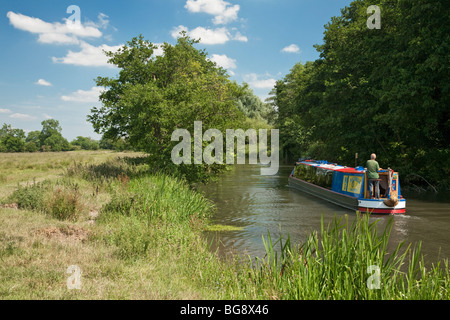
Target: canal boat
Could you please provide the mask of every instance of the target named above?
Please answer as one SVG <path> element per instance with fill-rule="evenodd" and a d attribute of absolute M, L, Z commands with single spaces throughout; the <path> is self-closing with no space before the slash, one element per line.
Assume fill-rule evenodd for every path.
<path fill-rule="evenodd" d="M 372 197 L 369 193 L 367 176 L 365 168 L 361 167 L 347 167 L 325 161 L 306 159 L 299 159 L 289 177 L 289 186 L 328 201 L 337 205 L 353 210 L 375 214 L 405 214 L 406 201 L 401 194 L 398 173 L 390 169 L 379 171 L 379 178 L 380 198 L 378 199 Z"/>

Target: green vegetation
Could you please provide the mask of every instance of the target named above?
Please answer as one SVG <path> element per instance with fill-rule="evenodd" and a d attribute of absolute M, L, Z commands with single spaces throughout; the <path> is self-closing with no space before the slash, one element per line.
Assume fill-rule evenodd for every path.
<path fill-rule="evenodd" d="M 372 152 L 377 153 L 381 166 L 395 168 L 403 179 L 424 183 L 423 177 L 432 184 L 440 183 L 441 187 L 448 186 L 450 174 L 450 151 L 448 141 L 450 135 L 449 108 L 449 86 L 450 80 L 448 70 L 450 29 L 446 22 L 450 8 L 440 1 L 379 0 L 375 1 L 359 0 L 342 9 L 342 15 L 333 18 L 325 27 L 324 42 L 316 47 L 321 56 L 316 61 L 296 64 L 285 78 L 277 82 L 273 95 L 273 102 L 278 108 L 278 118 L 275 125 L 280 129 L 280 140 L 286 157 L 296 158 L 306 156 L 354 166 L 354 153 L 359 153 L 359 159 L 367 160 Z M 370 5 L 378 5 L 381 10 L 381 29 L 368 29 L 366 23 L 369 16 L 366 11 Z"/>
<path fill-rule="evenodd" d="M 210 225 L 206 226 L 204 230 L 206 231 L 217 232 L 221 232 L 236 231 L 240 231 L 244 228 L 240 227 L 232 226 L 228 225 L 214 224 L 215 225 Z"/>
<path fill-rule="evenodd" d="M 273 243 L 270 234 L 263 240 L 267 253 L 265 257 L 235 257 L 224 262 L 209 248 L 202 231 L 236 231 L 231 226 L 208 225 L 215 206 L 189 185 L 193 181 L 206 181 L 225 168 L 220 165 L 175 166 L 171 160 L 171 133 L 178 127 L 193 131 L 194 121 L 203 121 L 203 126 L 221 130 L 278 127 L 286 157 L 306 155 L 352 165 L 355 151 L 367 159 L 371 152 L 377 152 L 383 167 L 392 166 L 404 176 L 413 171 L 443 185 L 449 176 L 448 69 L 448 6 L 429 0 L 418 3 L 405 0 L 355 1 L 326 26 L 324 44 L 316 47 L 322 56 L 317 61 L 298 64 L 275 87 L 272 102 L 278 112 L 274 113 L 269 104 L 262 103 L 245 84 L 241 86 L 230 80 L 226 72 L 208 59 L 205 51 L 194 48 L 198 42 L 182 34 L 175 45 L 163 44 L 164 55 L 154 57 L 154 45 L 140 37 L 134 38 L 116 53 L 108 52 L 109 62 L 121 69 L 117 78 L 97 78 L 97 85 L 108 89 L 99 96 L 104 106 L 92 109 L 88 119 L 103 137 L 99 142 L 80 136 L 70 143 L 62 137 L 59 122 L 53 119 L 42 122 L 42 131 L 25 132 L 5 124 L 0 131 L 0 152 L 31 152 L 0 154 L 0 297 L 6 299 L 362 299 L 449 299 L 450 278 L 447 260 L 426 266 L 419 244 L 414 248 L 402 244 L 389 249 L 390 225 L 379 231 L 369 215 L 357 216 L 353 223 L 337 218 L 327 227 L 322 223 L 320 233 L 313 231 L 303 244 L 297 245 L 282 237 Z M 367 6 L 378 4 L 382 11 L 382 30 L 370 30 L 366 28 Z M 75 264 L 82 270 L 82 290 L 68 290 L 66 269 Z M 326 172 L 309 172 L 298 169 L 296 173 L 328 184 Z M 140 153 L 114 153 L 96 149 L 100 148 L 123 150 L 130 148 Z M 98 150 L 71 152 L 75 149 Z"/>
<path fill-rule="evenodd" d="M 298 245 L 283 237 L 273 242 L 270 236 L 263 238 L 267 251 L 266 256 L 257 258 L 235 256 L 225 262 L 210 250 L 202 231 L 234 231 L 226 226 L 209 225 L 208 221 L 214 209 L 213 204 L 180 179 L 155 172 L 142 154 L 127 154 L 132 157 L 118 158 L 116 153 L 91 151 L 87 152 L 14 154 L 15 157 L 36 157 L 37 161 L 25 160 L 43 165 L 39 157 L 46 156 L 46 162 L 57 163 L 62 155 L 71 155 L 75 159 L 66 165 L 47 171 L 48 179 L 10 187 L 1 193 L 0 220 L 0 296 L 4 299 L 387 299 L 449 299 L 450 277 L 447 261 L 427 266 L 420 252 L 420 244 L 415 248 L 401 244 L 396 248 L 388 248 L 391 224 L 384 230 L 379 231 L 369 215 L 358 216 L 351 225 L 346 220 L 336 219 L 327 227 L 323 224 L 320 232 L 312 232 L 303 244 Z M 67 267 L 76 264 L 82 271 L 81 290 L 67 290 Z M 376 275 L 370 266 L 378 266 L 380 271 L 379 289 L 368 289 L 370 277 Z M 0 174 L 6 174 L 3 165 Z M 15 161 L 15 166 L 20 166 L 20 161 Z"/>
<path fill-rule="evenodd" d="M 303 244 L 298 246 L 291 243 L 289 236 L 284 242 L 282 237 L 273 244 L 270 234 L 264 239 L 267 255 L 266 259 L 260 260 L 252 277 L 256 283 L 279 288 L 281 298 L 288 299 L 302 299 L 373 300 L 445 300 L 449 300 L 450 278 L 448 261 L 440 262 L 427 267 L 420 252 L 421 244 L 412 249 L 410 245 L 402 252 L 403 243 L 392 249 L 388 249 L 392 220 L 381 233 L 376 226 L 377 221 L 371 223 L 369 215 L 358 216 L 351 225 L 345 220 L 336 218 L 328 227 L 324 227 L 323 218 L 320 234 L 313 232 Z M 278 244 L 280 248 L 278 252 L 274 249 Z"/>
<path fill-rule="evenodd" d="M 213 128 L 223 132 L 227 129 L 236 129 L 244 127 L 247 116 L 256 120 L 252 124 L 268 125 L 262 117 L 269 115 L 268 106 L 261 103 L 246 86 L 240 86 L 235 82 L 229 80 L 225 70 L 208 59 L 206 51 L 196 49 L 195 45 L 200 41 L 191 39 L 182 33 L 175 46 L 165 43 L 162 47 L 164 54 L 154 57 L 155 46 L 141 36 L 134 38 L 115 53 L 108 51 L 109 62 L 120 69 L 118 78 L 97 77 L 97 86 L 108 88 L 100 96 L 102 108 L 93 108 L 88 118 L 97 133 L 102 133 L 106 138 L 115 139 L 119 137 L 127 137 L 127 141 L 134 150 L 144 152 L 148 155 L 148 161 L 153 167 L 178 175 L 191 181 L 207 181 L 216 173 L 221 172 L 226 166 L 217 164 L 209 165 L 205 164 L 192 166 L 184 164 L 176 165 L 171 161 L 171 152 L 178 142 L 172 140 L 172 133 L 177 129 L 186 129 L 193 135 L 195 121 L 202 121 L 203 128 Z"/>
<path fill-rule="evenodd" d="M 79 150 L 94 150 L 103 149 L 121 151 L 129 150 L 130 148 L 126 140 L 122 138 L 114 139 L 108 139 L 103 137 L 100 141 L 95 140 L 89 137 L 85 137 L 79 136 L 70 143 L 61 135 L 61 128 L 58 120 L 51 119 L 42 121 L 42 131 L 30 131 L 26 137 L 23 129 L 13 129 L 9 124 L 4 124 L 0 132 L 0 152 L 35 152 L 39 151 L 50 152 L 68 151 Z"/>

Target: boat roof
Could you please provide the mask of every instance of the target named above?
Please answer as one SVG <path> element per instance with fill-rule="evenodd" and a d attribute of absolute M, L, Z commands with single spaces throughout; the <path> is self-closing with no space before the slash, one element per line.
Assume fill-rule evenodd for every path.
<path fill-rule="evenodd" d="M 329 163 L 328 161 L 322 160 L 312 160 L 309 159 L 305 160 L 300 160 L 296 163 L 311 166 L 318 167 L 324 169 L 330 170 L 347 173 L 362 174 L 366 173 L 364 167 L 359 166 L 355 168 L 352 167 L 342 166 L 335 163 Z"/>

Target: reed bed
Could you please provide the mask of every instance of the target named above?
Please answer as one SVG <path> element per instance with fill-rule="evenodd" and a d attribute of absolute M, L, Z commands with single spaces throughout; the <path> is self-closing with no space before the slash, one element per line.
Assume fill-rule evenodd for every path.
<path fill-rule="evenodd" d="M 288 237 L 272 241 L 270 234 L 263 240 L 266 250 L 266 257 L 256 260 L 256 267 L 252 269 L 251 277 L 255 285 L 270 288 L 278 291 L 278 296 L 282 299 L 296 299 L 377 300 L 406 299 L 449 300 L 450 279 L 448 261 L 441 261 L 427 269 L 421 250 L 421 243 L 414 247 L 401 243 L 394 249 L 388 250 L 389 238 L 392 225 L 392 219 L 381 233 L 377 228 L 377 221 L 371 223 L 369 215 L 360 215 L 350 226 L 347 219 L 337 218 L 325 228 L 323 218 L 320 233 L 312 232 L 306 241 L 300 245 L 294 245 Z"/>

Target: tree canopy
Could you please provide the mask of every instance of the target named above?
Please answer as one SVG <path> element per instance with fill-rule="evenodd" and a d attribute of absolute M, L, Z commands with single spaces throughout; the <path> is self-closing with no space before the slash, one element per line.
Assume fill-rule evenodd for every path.
<path fill-rule="evenodd" d="M 220 165 L 175 166 L 171 160 L 171 151 L 177 143 L 171 141 L 172 132 L 177 129 L 185 129 L 192 133 L 194 132 L 194 121 L 203 121 L 203 128 L 212 128 L 224 131 L 228 128 L 234 128 L 243 122 L 244 116 L 236 106 L 236 101 L 243 91 L 237 83 L 230 81 L 225 71 L 207 58 L 207 52 L 196 49 L 194 45 L 199 42 L 181 34 L 175 46 L 167 43 L 162 44 L 163 56 L 154 56 L 155 45 L 140 36 L 134 38 L 116 52 L 108 52 L 109 62 L 121 69 L 117 78 L 97 77 L 97 85 L 107 89 L 99 96 L 103 107 L 92 109 L 88 119 L 93 125 L 97 133 L 102 133 L 107 138 L 124 137 L 133 149 L 147 153 L 152 164 L 156 167 L 167 169 L 174 173 L 178 172 L 192 180 L 202 180 L 207 178 L 207 173 L 220 169 Z"/>
<path fill-rule="evenodd" d="M 375 151 L 383 167 L 390 166 L 402 172 L 404 177 L 412 173 L 424 176 L 434 182 L 450 176 L 450 155 L 449 88 L 450 84 L 449 59 L 450 34 L 448 19 L 450 6 L 444 1 L 375 0 L 358 0 L 341 10 L 341 15 L 333 18 L 325 27 L 323 44 L 316 46 L 321 56 L 316 61 L 303 64 L 299 62 L 283 80 L 278 81 L 273 92 L 278 111 L 277 125 L 280 129 L 280 136 L 285 152 L 292 156 L 308 156 L 340 162 L 349 165 L 354 164 L 354 154 L 359 153 L 365 159 Z M 381 10 L 381 29 L 369 29 L 366 24 L 368 18 L 367 9 L 370 5 L 378 5 Z"/>

